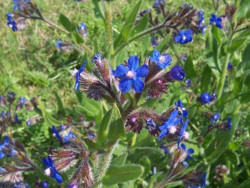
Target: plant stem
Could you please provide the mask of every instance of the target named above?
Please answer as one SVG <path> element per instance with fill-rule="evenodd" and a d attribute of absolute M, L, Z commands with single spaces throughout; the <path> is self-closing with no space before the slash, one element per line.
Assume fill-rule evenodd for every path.
<path fill-rule="evenodd" d="M 113 52 L 113 42 L 112 25 L 112 20 L 111 7 L 111 3 L 103 1 L 102 0 L 102 4 L 105 11 L 106 32 L 107 34 L 106 33 L 107 45 L 108 43 L 107 48 L 107 58 L 111 59 L 110 58 L 110 57 Z M 114 62 L 112 62 L 113 69 L 115 67 Z"/>
<path fill-rule="evenodd" d="M 99 160 L 98 166 L 97 169 L 98 174 L 97 175 L 95 182 L 96 182 L 94 186 L 92 187 L 96 188 L 100 188 L 102 185 L 102 183 L 101 182 L 103 177 L 105 176 L 106 172 L 108 169 L 109 168 L 113 153 L 114 149 L 118 143 L 119 141 L 118 139 L 117 141 L 113 143 L 113 144 L 109 146 L 108 151 L 104 154 L 100 155 L 98 160 Z"/>
<path fill-rule="evenodd" d="M 116 51 L 115 50 L 114 55 L 115 57 L 118 53 L 119 52 L 127 45 L 137 39 L 145 35 L 160 29 L 164 27 L 165 27 L 164 22 L 163 24 L 157 25 L 141 32 L 137 34 L 133 37 L 130 39 L 129 39 L 127 43 L 124 43 L 118 47 Z"/>
<path fill-rule="evenodd" d="M 226 59 L 223 64 L 222 67 L 221 77 L 218 85 L 217 96 L 218 99 L 220 99 L 222 95 L 223 90 L 225 82 L 225 81 L 227 70 L 228 63 L 230 59 L 230 55 L 232 55 L 228 52 L 227 51 Z M 228 40 L 227 49 L 228 51 L 229 46 L 230 46 L 233 35 L 233 33 L 232 33 Z"/>
<path fill-rule="evenodd" d="M 56 28 L 62 31 L 67 34 L 70 34 L 68 31 L 59 26 L 53 22 L 43 17 L 42 19 L 43 21 L 51 26 Z"/>

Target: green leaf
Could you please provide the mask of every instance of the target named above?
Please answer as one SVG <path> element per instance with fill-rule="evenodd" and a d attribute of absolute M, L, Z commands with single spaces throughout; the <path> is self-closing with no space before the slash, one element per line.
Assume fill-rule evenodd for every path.
<path fill-rule="evenodd" d="M 64 28 L 68 31 L 71 32 L 74 30 L 74 26 L 70 20 L 63 14 L 60 14 L 59 19 Z"/>
<path fill-rule="evenodd" d="M 179 186 L 183 184 L 184 183 L 180 180 L 181 181 L 177 181 L 169 183 L 164 187 L 166 188 L 170 188 Z"/>
<path fill-rule="evenodd" d="M 124 25 L 121 31 L 120 35 L 118 35 L 118 36 L 115 40 L 114 44 L 114 48 L 117 48 L 119 44 L 123 41 L 127 41 L 128 37 L 129 39 L 131 28 L 132 28 L 136 18 L 138 12 L 141 6 L 142 2 L 142 0 L 140 0 L 131 11 L 128 17 L 123 25 Z"/>
<path fill-rule="evenodd" d="M 100 17 L 101 18 L 104 20 L 105 20 L 103 13 L 100 7 L 100 3 L 99 2 L 101 1 L 97 0 L 92 0 L 92 1 L 94 5 L 94 13 L 96 18 Z"/>
<path fill-rule="evenodd" d="M 148 18 L 149 20 L 148 15 L 147 13 L 142 19 L 142 21 L 141 19 L 137 25 L 136 25 L 131 34 L 131 36 L 133 36 L 137 33 L 141 32 L 142 31 L 146 28 L 148 24 Z"/>
<path fill-rule="evenodd" d="M 192 57 L 193 56 L 189 55 L 184 65 L 184 69 L 186 74 L 186 78 L 192 78 L 196 77 L 196 73 L 194 69 Z"/>
<path fill-rule="evenodd" d="M 240 39 L 238 40 L 234 40 L 228 49 L 228 52 L 231 53 L 238 49 L 243 43 L 244 43 L 245 39 Z"/>
<path fill-rule="evenodd" d="M 236 78 L 234 81 L 234 86 L 233 91 L 235 96 L 239 95 L 242 89 L 244 81 L 245 81 L 245 74 L 241 75 L 241 76 Z"/>
<path fill-rule="evenodd" d="M 102 144 L 112 142 L 118 139 L 119 138 L 124 138 L 125 133 L 124 128 L 124 126 L 120 112 L 116 104 L 114 104 L 114 105 L 110 111 L 105 115 L 101 123 L 98 133 L 98 143 Z"/>
<path fill-rule="evenodd" d="M 220 34 L 221 30 L 215 26 L 212 26 L 212 34 L 213 36 L 216 40 L 219 45 L 221 44 L 221 38 Z"/>
<path fill-rule="evenodd" d="M 84 40 L 77 30 L 76 28 L 72 33 L 72 37 L 74 41 L 75 45 L 76 44 L 84 43 Z"/>
<path fill-rule="evenodd" d="M 250 10 L 250 1 L 248 0 L 241 0 L 239 8 L 237 11 L 238 15 L 238 18 L 241 18 L 247 15 L 247 14 Z"/>
<path fill-rule="evenodd" d="M 242 62 L 244 65 L 244 69 L 250 69 L 250 52 L 249 54 L 250 50 L 250 45 L 249 43 L 242 54 Z"/>
<path fill-rule="evenodd" d="M 142 175 L 143 171 L 143 167 L 139 165 L 133 164 L 126 164 L 128 165 L 120 166 L 111 165 L 107 171 L 102 181 L 103 184 L 106 185 L 112 185 L 136 179 Z"/>
<path fill-rule="evenodd" d="M 61 122 L 54 118 L 47 112 L 45 112 L 44 118 L 45 120 L 48 124 L 57 126 L 63 124 Z"/>
<path fill-rule="evenodd" d="M 169 33 L 166 37 L 165 35 L 165 38 L 158 44 L 156 48 L 158 51 L 162 53 L 166 47 L 169 41 L 170 41 L 171 36 Z"/>
<path fill-rule="evenodd" d="M 124 165 L 128 155 L 129 154 L 125 153 L 117 157 L 112 160 L 111 165 L 114 165 L 119 166 Z"/>
<path fill-rule="evenodd" d="M 60 96 L 59 97 L 58 92 L 55 91 L 54 93 L 57 101 L 58 109 L 58 113 L 60 113 L 64 115 L 65 115 L 65 111 L 64 108 L 63 103 Z"/>
<path fill-rule="evenodd" d="M 209 86 L 210 84 L 212 73 L 212 72 L 209 66 L 207 65 L 204 70 L 202 75 L 201 82 L 201 91 L 203 92 L 208 91 Z"/>

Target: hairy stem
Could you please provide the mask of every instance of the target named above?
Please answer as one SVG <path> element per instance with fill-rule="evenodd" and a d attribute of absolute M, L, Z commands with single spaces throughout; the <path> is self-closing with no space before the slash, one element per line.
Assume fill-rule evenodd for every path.
<path fill-rule="evenodd" d="M 113 144 L 109 146 L 108 151 L 105 153 L 100 155 L 98 160 L 99 160 L 98 166 L 97 169 L 98 174 L 97 175 L 95 179 L 95 183 L 96 182 L 94 186 L 92 187 L 97 188 L 101 188 L 102 186 L 102 182 L 101 184 L 102 179 L 105 175 L 110 165 L 110 164 L 114 150 L 119 141 L 118 139 L 117 141 L 113 143 Z"/>
<path fill-rule="evenodd" d="M 102 4 L 105 11 L 105 18 L 106 26 L 105 24 L 106 29 L 106 33 L 107 47 L 107 58 L 111 58 L 110 57 L 113 52 L 113 42 L 112 25 L 112 20 L 111 7 L 111 3 L 103 1 L 102 0 Z M 115 67 L 114 62 L 112 62 L 112 66 Z"/>
<path fill-rule="evenodd" d="M 59 30 L 62 31 L 67 34 L 70 34 L 68 31 L 59 26 L 53 22 L 43 17 L 42 20 L 46 23 L 53 27 L 54 27 Z"/>

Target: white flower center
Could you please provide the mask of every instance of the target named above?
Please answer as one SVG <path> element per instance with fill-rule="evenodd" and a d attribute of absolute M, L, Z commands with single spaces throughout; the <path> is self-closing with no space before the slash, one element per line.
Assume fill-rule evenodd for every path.
<path fill-rule="evenodd" d="M 183 36 L 182 39 L 185 40 L 186 40 L 186 36 Z"/>
<path fill-rule="evenodd" d="M 44 171 L 44 173 L 46 176 L 50 176 L 51 174 L 51 170 L 52 169 L 48 168 Z"/>
<path fill-rule="evenodd" d="M 52 137 L 56 137 L 56 134 L 55 133 L 51 134 L 54 136 Z"/>
<path fill-rule="evenodd" d="M 189 136 L 189 133 L 185 131 L 183 135 L 183 138 L 186 140 L 188 140 Z"/>
<path fill-rule="evenodd" d="M 171 134 L 175 134 L 177 130 L 175 126 L 170 126 L 169 129 L 169 133 Z"/>
<path fill-rule="evenodd" d="M 74 68 L 74 69 L 71 75 L 72 77 L 76 77 L 77 73 L 78 73 L 78 69 Z"/>
<path fill-rule="evenodd" d="M 127 75 L 128 78 L 134 78 L 135 76 L 135 72 L 133 71 L 128 71 L 126 75 Z"/>
<path fill-rule="evenodd" d="M 161 55 L 158 60 L 159 60 L 160 63 L 164 63 L 165 61 L 165 56 L 163 56 Z"/>

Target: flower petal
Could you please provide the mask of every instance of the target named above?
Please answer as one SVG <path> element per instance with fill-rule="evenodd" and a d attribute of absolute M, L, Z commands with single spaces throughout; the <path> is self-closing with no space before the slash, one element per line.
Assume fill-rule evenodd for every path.
<path fill-rule="evenodd" d="M 149 70 L 148 66 L 144 64 L 145 65 L 143 65 L 136 70 L 136 76 L 139 77 L 146 77 L 148 75 L 149 71 Z"/>
<path fill-rule="evenodd" d="M 133 70 L 134 71 L 138 68 L 139 64 L 139 58 L 136 56 L 130 56 L 128 60 L 128 64 L 129 70 Z"/>
<path fill-rule="evenodd" d="M 132 80 L 126 78 L 122 80 L 121 80 L 119 84 L 119 88 L 122 92 L 126 93 L 126 92 L 130 91 L 132 83 Z"/>
<path fill-rule="evenodd" d="M 137 77 L 136 76 L 135 80 L 132 81 L 134 89 L 137 93 L 143 92 L 141 91 L 143 90 L 145 85 L 144 82 Z"/>
<path fill-rule="evenodd" d="M 115 77 L 124 77 L 127 72 L 129 71 L 127 67 L 124 65 L 121 65 L 117 66 L 117 68 L 113 73 Z"/>

